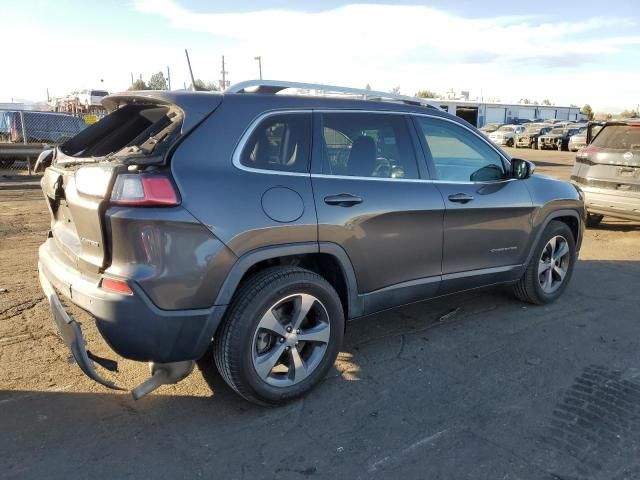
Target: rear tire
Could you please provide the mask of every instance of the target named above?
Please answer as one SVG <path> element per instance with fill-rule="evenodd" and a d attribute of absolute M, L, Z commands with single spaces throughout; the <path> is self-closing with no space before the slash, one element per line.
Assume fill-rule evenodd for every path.
<path fill-rule="evenodd" d="M 341 346 L 344 334 L 344 315 L 341 301 L 333 287 L 322 277 L 310 271 L 295 267 L 272 267 L 256 273 L 241 284 L 232 301 L 214 341 L 214 357 L 217 368 L 227 384 L 246 400 L 263 405 L 276 405 L 293 399 L 306 393 L 322 380 L 334 362 Z"/>
<path fill-rule="evenodd" d="M 572 231 L 565 223 L 558 221 L 551 221 L 544 231 L 534 251 L 530 262 L 523 275 L 513 287 L 513 291 L 516 297 L 523 301 L 534 304 L 546 304 L 554 301 L 561 296 L 570 281 L 576 260 L 575 240 Z"/>
<path fill-rule="evenodd" d="M 588 213 L 586 221 L 586 227 L 591 228 L 597 227 L 601 222 L 603 219 L 603 215 L 595 214 Z"/>
<path fill-rule="evenodd" d="M 513 147 L 514 145 L 514 140 L 512 139 L 508 139 L 507 142 L 507 146 L 509 147 Z"/>

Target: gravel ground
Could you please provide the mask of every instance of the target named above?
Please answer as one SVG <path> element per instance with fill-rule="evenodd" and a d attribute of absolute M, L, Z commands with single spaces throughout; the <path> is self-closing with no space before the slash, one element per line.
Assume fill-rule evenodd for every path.
<path fill-rule="evenodd" d="M 544 308 L 517 303 L 502 287 L 417 304 L 350 323 L 346 343 L 330 376 L 306 398 L 277 409 L 258 408 L 241 400 L 224 385 L 208 357 L 201 360 L 192 376 L 176 386 L 165 386 L 137 403 L 126 393 L 110 391 L 90 381 L 69 360 L 69 355 L 58 335 L 38 285 L 36 252 L 48 229 L 48 214 L 36 179 L 0 179 L 0 478 L 142 477 L 189 478 L 360 478 L 551 479 L 586 478 L 609 479 L 640 478 L 640 345 L 638 320 L 640 273 L 640 225 L 606 218 L 600 228 L 587 231 L 573 281 L 561 300 Z M 567 179 L 574 154 L 513 149 L 510 154 L 535 160 L 539 172 Z M 118 383 L 132 387 L 147 377 L 146 365 L 121 360 Z M 113 358 L 84 313 L 73 308 L 73 315 L 82 321 L 92 352 Z"/>

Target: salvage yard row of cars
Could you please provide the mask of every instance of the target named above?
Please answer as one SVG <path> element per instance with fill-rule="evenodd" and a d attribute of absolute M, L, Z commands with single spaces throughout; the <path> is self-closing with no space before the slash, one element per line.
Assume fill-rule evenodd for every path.
<path fill-rule="evenodd" d="M 494 143 L 498 145 L 519 148 L 546 149 L 577 151 L 586 145 L 586 124 L 569 121 L 548 120 L 544 121 L 533 121 L 522 124 L 505 124 L 489 123 L 479 129 Z"/>

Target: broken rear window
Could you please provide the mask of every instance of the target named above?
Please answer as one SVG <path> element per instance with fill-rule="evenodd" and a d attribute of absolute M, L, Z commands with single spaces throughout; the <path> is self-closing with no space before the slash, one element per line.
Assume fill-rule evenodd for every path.
<path fill-rule="evenodd" d="M 182 116 L 177 109 L 164 105 L 126 105 L 114 111 L 67 142 L 60 146 L 60 151 L 68 156 L 78 158 L 103 157 L 113 155 L 147 155 L 153 152 L 158 146 L 168 143 L 168 139 L 178 133 Z"/>

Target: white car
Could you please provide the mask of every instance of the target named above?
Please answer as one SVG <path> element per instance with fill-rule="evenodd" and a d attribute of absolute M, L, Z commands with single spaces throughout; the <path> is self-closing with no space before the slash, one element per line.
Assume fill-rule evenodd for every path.
<path fill-rule="evenodd" d="M 509 147 L 514 146 L 516 135 L 522 133 L 525 129 L 525 127 L 521 125 L 503 125 L 498 129 L 488 135 L 489 139 L 493 142 L 498 145 L 505 145 Z"/>
<path fill-rule="evenodd" d="M 84 90 L 77 95 L 78 103 L 86 107 L 93 106 L 100 106 L 102 98 L 110 94 L 104 90 Z"/>

